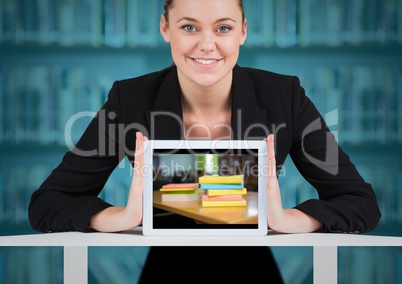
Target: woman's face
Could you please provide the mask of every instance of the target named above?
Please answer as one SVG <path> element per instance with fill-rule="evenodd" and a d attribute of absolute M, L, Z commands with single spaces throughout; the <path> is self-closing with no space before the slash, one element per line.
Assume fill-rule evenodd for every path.
<path fill-rule="evenodd" d="M 237 62 L 240 46 L 245 42 L 247 23 L 242 21 L 242 13 L 237 0 L 175 0 L 173 7 L 169 11 L 167 24 L 163 15 L 160 24 L 162 34 L 166 42 L 170 43 L 172 55 L 180 76 L 184 79 L 205 87 L 214 85 L 227 76 L 231 76 L 233 68 Z"/>

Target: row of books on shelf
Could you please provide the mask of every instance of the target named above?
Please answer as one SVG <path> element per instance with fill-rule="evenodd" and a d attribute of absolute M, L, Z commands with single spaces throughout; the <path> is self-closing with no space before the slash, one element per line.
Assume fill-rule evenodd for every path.
<path fill-rule="evenodd" d="M 28 207 L 32 193 L 35 191 L 50 174 L 55 166 L 45 162 L 34 165 L 15 162 L 15 165 L 9 166 L 0 159 L 0 223 L 28 224 Z M 105 201 L 117 206 L 126 206 L 130 186 L 132 178 L 128 159 L 123 159 L 121 163 L 127 163 L 124 167 L 117 167 L 108 180 L 105 185 L 99 196 Z M 3 227 L 4 231 L 7 229 Z"/>
<path fill-rule="evenodd" d="M 402 247 L 338 247 L 338 279 L 339 283 L 400 283 L 402 279 Z"/>
<path fill-rule="evenodd" d="M 317 67 L 300 76 L 301 84 L 305 88 L 306 95 L 310 98 L 327 121 L 328 125 L 335 127 L 338 132 L 339 143 L 384 142 L 402 142 L 402 99 L 402 70 L 385 66 L 341 66 L 339 67 Z"/>
<path fill-rule="evenodd" d="M 113 82 L 112 78 L 100 76 L 91 76 L 85 68 L 69 68 L 36 66 L 27 68 L 18 66 L 3 70 L 0 74 L 0 142 L 25 142 L 66 144 L 64 133 L 69 119 L 71 124 L 73 141 L 78 139 L 94 114 L 99 110 L 105 101 Z M 306 93 L 324 116 L 337 110 L 335 121 L 327 123 L 337 127 L 339 142 L 357 143 L 364 142 L 402 142 L 402 104 L 402 71 L 387 66 L 346 66 L 344 67 L 317 67 L 311 72 L 300 76 L 302 86 L 306 89 Z"/>
<path fill-rule="evenodd" d="M 402 43 L 402 23 L 400 19 L 402 12 L 402 0 L 380 0 L 366 1 L 330 0 L 326 1 L 318 0 L 254 0 L 244 2 L 246 17 L 248 21 L 248 43 L 252 46 L 276 46 L 281 47 L 298 46 L 336 46 L 352 44 L 396 42 Z"/>
<path fill-rule="evenodd" d="M 63 247 L 58 247 L 51 246 L 47 247 L 0 247 L 0 283 L 63 283 Z"/>
<path fill-rule="evenodd" d="M 58 44 L 62 46 L 82 45 L 99 46 L 103 45 L 116 47 L 129 46 L 155 46 L 160 43 L 162 37 L 159 32 L 159 20 L 163 10 L 163 0 L 157 0 L 66 0 L 62 1 L 44 0 L 20 0 L 18 1 L 3 1 L 0 7 L 0 18 L 4 19 L 0 24 L 0 42 L 18 43 L 31 43 L 47 45 L 52 44 Z"/>
<path fill-rule="evenodd" d="M 88 283 L 97 283 L 101 284 L 105 283 L 139 283 L 141 273 L 149 251 L 149 247 L 145 246 L 137 246 L 135 247 L 88 247 L 88 272 L 89 274 Z"/>
<path fill-rule="evenodd" d="M 358 170 L 366 181 L 371 184 L 376 194 L 382 216 L 380 222 L 385 223 L 391 221 L 402 221 L 402 174 L 401 169 L 402 165 L 400 164 L 394 168 L 391 166 L 388 167 L 381 164 L 376 165 L 374 164 L 370 164 L 358 165 Z M 396 152 L 395 155 L 401 155 L 401 152 Z"/>
<path fill-rule="evenodd" d="M 80 45 L 99 46 L 105 45 L 115 47 L 158 46 L 164 42 L 159 30 L 159 20 L 163 10 L 163 0 L 66 0 L 62 1 L 44 0 L 20 0 L 18 1 L 3 1 L 0 7 L 0 29 L 0 42 L 19 43 L 58 44 L 64 46 Z M 313 45 L 327 45 L 358 44 L 370 42 L 380 43 L 389 42 L 402 42 L 402 0 L 384 0 L 361 1 L 334 0 L 330 1 L 314 0 L 254 0 L 244 2 L 246 16 L 248 20 L 248 41 L 250 46 L 275 46 L 284 47 L 296 45 L 308 46 Z"/>
<path fill-rule="evenodd" d="M 388 224 L 393 222 L 398 223 L 402 222 L 402 169 L 401 160 L 399 159 L 395 162 L 378 162 L 377 164 L 363 163 L 355 163 L 357 169 L 367 183 L 371 184 L 376 195 L 379 206 L 382 216 L 380 220 L 380 224 Z M 284 208 L 290 208 L 307 200 L 312 199 L 318 199 L 317 191 L 309 184 L 304 179 L 298 172 L 293 172 L 289 166 L 283 171 L 279 178 L 279 182 L 281 190 L 282 201 Z M 400 153 L 395 153 L 395 155 L 400 155 Z"/>
<path fill-rule="evenodd" d="M 28 68 L 19 66 L 10 68 L 0 74 L 0 142 L 4 141 L 17 142 L 56 143 L 62 145 L 66 144 L 64 132 L 70 120 L 72 135 L 76 141 L 97 111 L 103 106 L 113 82 L 111 78 L 100 76 L 90 76 L 85 68 L 69 68 L 37 66 Z"/>

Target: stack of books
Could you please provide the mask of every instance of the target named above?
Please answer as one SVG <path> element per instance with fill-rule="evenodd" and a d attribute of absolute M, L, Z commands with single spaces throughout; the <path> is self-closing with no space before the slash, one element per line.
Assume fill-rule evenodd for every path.
<path fill-rule="evenodd" d="M 199 199 L 199 191 L 198 193 L 199 184 L 197 183 L 171 183 L 165 185 L 160 188 L 160 191 L 163 192 L 161 196 L 161 200 L 164 201 L 198 201 Z"/>
<path fill-rule="evenodd" d="M 247 204 L 246 199 L 242 198 L 247 194 L 247 190 L 244 186 L 244 175 L 215 176 L 206 175 L 199 178 L 200 188 L 205 191 L 202 195 L 202 207 L 225 207 L 246 206 Z"/>

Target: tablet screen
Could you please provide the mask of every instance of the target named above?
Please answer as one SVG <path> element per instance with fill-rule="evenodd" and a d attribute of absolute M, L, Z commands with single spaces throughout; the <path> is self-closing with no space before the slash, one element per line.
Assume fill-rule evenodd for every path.
<path fill-rule="evenodd" d="M 172 149 L 153 149 L 153 188 L 154 192 L 153 223 L 155 229 L 181 229 L 190 228 L 199 229 L 228 228 L 257 229 L 258 222 L 258 149 L 182 149 L 178 150 Z"/>
<path fill-rule="evenodd" d="M 154 140 L 146 143 L 147 147 L 145 158 L 146 165 L 150 166 L 152 173 L 147 176 L 144 191 L 144 208 L 143 233 L 149 235 L 257 235 L 265 234 L 267 230 L 265 202 L 265 177 L 262 173 L 262 169 L 266 163 L 266 144 L 262 141 L 228 141 L 222 142 L 200 141 L 182 142 L 178 140 L 160 141 Z"/>

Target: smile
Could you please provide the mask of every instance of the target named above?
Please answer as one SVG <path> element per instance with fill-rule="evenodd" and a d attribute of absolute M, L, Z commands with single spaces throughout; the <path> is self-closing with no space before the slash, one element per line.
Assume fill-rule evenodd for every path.
<path fill-rule="evenodd" d="M 211 65 L 221 60 L 222 59 L 217 60 L 219 59 L 207 59 L 195 58 L 191 58 L 191 59 L 200 64 L 205 65 Z"/>

